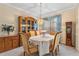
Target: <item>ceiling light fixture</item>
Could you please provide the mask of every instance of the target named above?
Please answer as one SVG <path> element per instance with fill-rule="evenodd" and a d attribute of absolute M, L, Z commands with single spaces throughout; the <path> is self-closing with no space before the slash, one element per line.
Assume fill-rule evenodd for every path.
<path fill-rule="evenodd" d="M 42 3 L 40 3 L 40 14 L 38 20 L 38 21 L 39 28 L 40 30 L 43 24 L 42 13 Z"/>

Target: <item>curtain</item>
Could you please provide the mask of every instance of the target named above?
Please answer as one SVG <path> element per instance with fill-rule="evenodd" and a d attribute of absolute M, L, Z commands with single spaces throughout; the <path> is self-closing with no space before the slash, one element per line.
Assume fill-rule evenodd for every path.
<path fill-rule="evenodd" d="M 61 16 L 59 15 L 55 16 L 52 16 L 44 18 L 43 17 L 44 22 L 43 25 L 43 29 L 48 31 L 49 32 L 57 32 L 61 31 Z"/>

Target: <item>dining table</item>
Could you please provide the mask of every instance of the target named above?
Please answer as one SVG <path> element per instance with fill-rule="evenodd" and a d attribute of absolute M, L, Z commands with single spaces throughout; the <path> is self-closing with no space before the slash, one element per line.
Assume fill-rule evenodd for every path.
<path fill-rule="evenodd" d="M 31 42 L 35 42 L 36 44 L 37 46 L 38 44 L 39 56 L 42 56 L 49 53 L 49 48 L 50 44 L 53 40 L 54 39 L 54 35 L 47 34 L 41 35 L 43 34 L 35 36 L 30 37 L 29 41 Z"/>

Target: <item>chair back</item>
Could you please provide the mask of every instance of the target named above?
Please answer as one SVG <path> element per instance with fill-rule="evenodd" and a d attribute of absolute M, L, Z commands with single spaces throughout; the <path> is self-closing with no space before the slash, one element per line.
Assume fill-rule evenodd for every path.
<path fill-rule="evenodd" d="M 20 33 L 21 39 L 23 45 L 24 51 L 28 54 L 30 54 L 29 49 L 28 37 L 23 34 L 25 33 Z"/>
<path fill-rule="evenodd" d="M 40 31 L 36 31 L 36 35 L 40 35 L 41 34 Z"/>
<path fill-rule="evenodd" d="M 55 35 L 54 40 L 52 43 L 52 49 L 53 47 L 52 51 L 53 49 L 53 53 L 59 44 L 59 41 L 60 33 L 57 32 Z"/>
<path fill-rule="evenodd" d="M 27 39 L 31 38 L 30 37 L 30 33 L 28 32 L 24 33 L 24 35 L 27 36 Z"/>
<path fill-rule="evenodd" d="M 35 36 L 36 34 L 34 30 L 33 30 L 29 32 L 30 34 L 30 36 Z"/>
<path fill-rule="evenodd" d="M 57 33 L 53 32 L 50 32 L 50 35 L 55 35 Z"/>

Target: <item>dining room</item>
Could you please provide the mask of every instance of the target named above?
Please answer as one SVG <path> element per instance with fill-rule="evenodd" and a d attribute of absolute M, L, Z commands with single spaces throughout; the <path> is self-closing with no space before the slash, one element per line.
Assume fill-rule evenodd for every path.
<path fill-rule="evenodd" d="M 79 4 L 77 3 L 0 3 L 0 56 L 79 56 L 79 42 L 78 38 L 79 39 L 78 35 L 79 35 L 78 29 L 79 22 L 78 17 L 79 19 Z"/>

